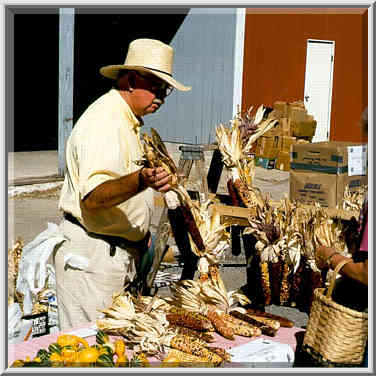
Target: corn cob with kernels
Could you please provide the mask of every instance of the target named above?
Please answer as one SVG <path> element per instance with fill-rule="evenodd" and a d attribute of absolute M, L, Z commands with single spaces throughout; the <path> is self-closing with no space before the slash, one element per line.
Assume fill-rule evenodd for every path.
<path fill-rule="evenodd" d="M 217 332 L 220 334 L 225 338 L 232 340 L 234 339 L 234 330 L 228 324 L 224 322 L 218 313 L 213 310 L 209 310 L 206 314 L 206 315 L 212 323 Z"/>
<path fill-rule="evenodd" d="M 209 346 L 208 349 L 213 352 L 220 356 L 223 360 L 223 361 L 227 362 L 231 362 L 231 356 L 225 349 L 218 347 L 213 347 Z"/>
<path fill-rule="evenodd" d="M 275 336 L 277 331 L 277 330 L 273 328 L 268 325 L 256 320 L 252 318 L 248 315 L 234 310 L 235 311 L 231 311 L 231 315 L 256 327 L 260 328 L 262 334 L 264 334 L 270 336 Z"/>
<path fill-rule="evenodd" d="M 290 269 L 288 264 L 284 259 L 282 262 L 282 276 L 280 294 L 280 305 L 285 305 L 288 303 L 290 295 L 290 283 L 288 279 L 288 278 L 290 274 Z"/>
<path fill-rule="evenodd" d="M 204 359 L 209 362 L 216 365 L 220 364 L 222 362 L 222 358 L 216 354 L 210 351 L 205 347 L 201 345 L 198 341 L 192 341 L 190 337 L 178 334 L 171 338 L 169 346 L 172 348 L 185 352 L 189 354 L 197 356 Z"/>
<path fill-rule="evenodd" d="M 261 278 L 262 288 L 264 296 L 264 305 L 270 305 L 271 303 L 271 292 L 269 275 L 268 262 L 262 262 L 262 260 L 260 264 L 261 272 Z"/>
<path fill-rule="evenodd" d="M 238 319 L 235 317 L 225 313 L 222 313 L 220 316 L 224 321 L 227 324 L 233 329 L 234 333 L 234 334 L 247 337 L 260 336 L 261 334 L 261 329 L 257 327 L 253 326 L 246 322 Z"/>
<path fill-rule="evenodd" d="M 166 318 L 170 324 L 173 324 L 187 327 L 192 329 L 199 330 L 203 331 L 212 329 L 212 325 L 210 321 L 204 316 L 196 312 L 182 311 L 177 310 L 176 312 L 170 312 L 166 314 Z"/>
<path fill-rule="evenodd" d="M 170 324 L 169 328 L 176 329 L 178 334 L 183 334 L 188 335 L 192 337 L 196 337 L 208 343 L 214 342 L 215 340 L 213 336 L 209 333 L 204 332 L 174 324 Z"/>
<path fill-rule="evenodd" d="M 167 357 L 161 362 L 163 363 L 167 363 L 172 362 L 174 366 L 178 367 L 179 366 L 187 366 L 195 364 L 199 364 L 201 366 L 210 366 L 212 365 L 208 360 L 198 356 L 190 354 L 187 353 L 176 349 L 170 349 L 170 350 Z"/>

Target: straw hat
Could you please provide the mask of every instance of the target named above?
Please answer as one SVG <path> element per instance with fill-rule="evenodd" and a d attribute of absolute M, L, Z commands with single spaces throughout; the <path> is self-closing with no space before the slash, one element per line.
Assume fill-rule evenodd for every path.
<path fill-rule="evenodd" d="M 175 80 L 172 76 L 172 69 L 174 52 L 172 47 L 160 41 L 151 39 L 137 39 L 130 43 L 124 65 L 111 65 L 100 68 L 100 73 L 104 76 L 111 79 L 116 79 L 118 74 L 119 70 L 136 70 L 150 73 L 163 80 L 175 88 L 182 91 L 187 91 L 191 89 L 191 87 L 187 87 Z"/>

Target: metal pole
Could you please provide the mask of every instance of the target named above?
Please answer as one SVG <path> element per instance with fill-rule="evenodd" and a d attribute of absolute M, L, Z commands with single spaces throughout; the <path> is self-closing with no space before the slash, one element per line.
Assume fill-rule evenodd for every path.
<path fill-rule="evenodd" d="M 64 177 L 66 166 L 65 152 L 66 148 L 66 142 L 73 128 L 73 83 L 74 61 L 74 8 L 60 8 L 59 16 L 59 97 L 58 132 L 58 172 L 59 176 Z"/>

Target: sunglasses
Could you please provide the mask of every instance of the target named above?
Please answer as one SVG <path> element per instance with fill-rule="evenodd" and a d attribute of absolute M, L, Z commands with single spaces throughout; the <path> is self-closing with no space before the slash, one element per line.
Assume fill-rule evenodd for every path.
<path fill-rule="evenodd" d="M 135 71 L 138 76 L 139 76 L 148 82 L 151 86 L 150 91 L 157 93 L 162 93 L 166 97 L 171 94 L 172 90 L 173 92 L 173 87 L 169 85 L 165 82 L 157 80 L 152 76 L 143 74 L 138 71 Z"/>

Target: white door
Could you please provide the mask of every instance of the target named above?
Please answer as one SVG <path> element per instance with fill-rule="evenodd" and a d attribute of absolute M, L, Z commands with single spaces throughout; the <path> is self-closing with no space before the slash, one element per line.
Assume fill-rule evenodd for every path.
<path fill-rule="evenodd" d="M 307 39 L 306 67 L 304 97 L 304 103 L 308 113 L 313 116 L 317 123 L 316 132 L 311 142 L 328 141 L 330 133 L 330 122 L 332 95 L 333 69 L 334 63 L 334 51 L 335 41 Z"/>

